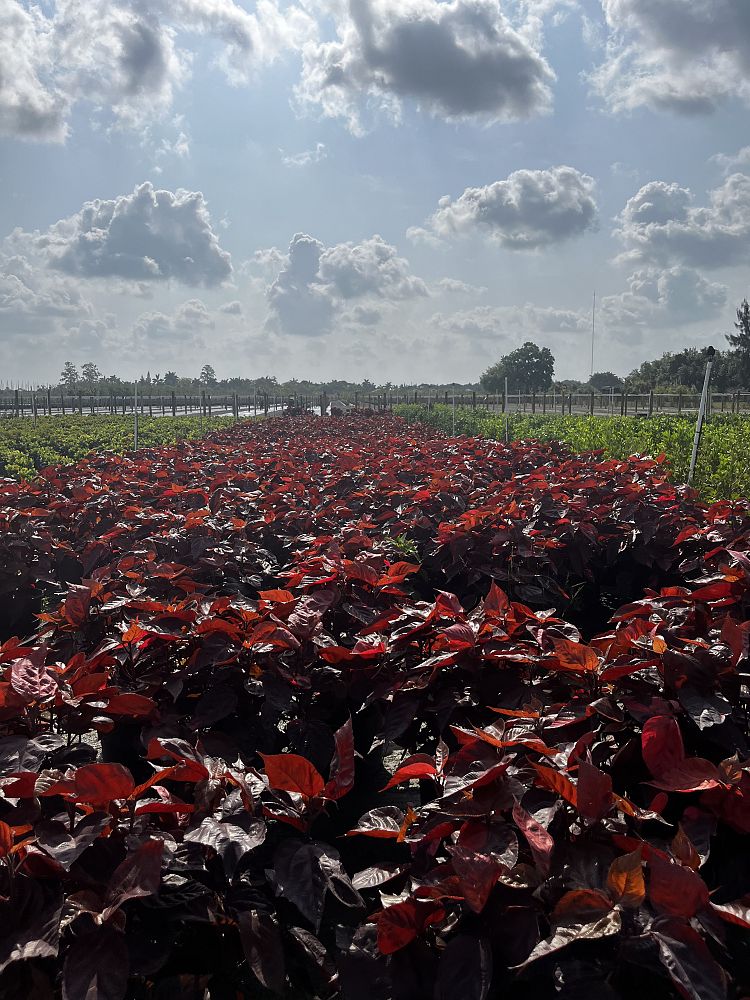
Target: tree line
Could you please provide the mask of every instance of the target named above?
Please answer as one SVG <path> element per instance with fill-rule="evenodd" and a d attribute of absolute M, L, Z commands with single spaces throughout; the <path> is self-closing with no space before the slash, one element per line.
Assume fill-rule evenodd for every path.
<path fill-rule="evenodd" d="M 172 370 L 152 375 L 149 371 L 138 379 L 139 390 L 145 394 L 194 393 L 205 389 L 220 394 L 263 394 L 287 396 L 337 395 L 424 392 L 502 392 L 507 377 L 509 392 L 558 391 L 615 391 L 647 392 L 652 389 L 666 391 L 698 391 L 702 387 L 708 348 L 688 348 L 645 362 L 625 376 L 608 371 L 596 373 L 587 381 L 554 379 L 555 357 L 549 349 L 528 341 L 485 370 L 478 382 L 460 383 L 377 383 L 364 379 L 358 382 L 343 380 L 318 381 L 293 379 L 282 381 L 271 375 L 249 378 L 218 379 L 213 365 L 205 364 L 196 376 L 181 376 Z M 728 349 L 716 352 L 712 384 L 718 392 L 750 391 L 750 305 L 745 299 L 738 309 L 734 332 L 726 336 Z M 133 381 L 102 373 L 96 364 L 88 362 L 79 367 L 67 360 L 55 389 L 104 395 L 133 393 Z"/>
<path fill-rule="evenodd" d="M 481 386 L 488 392 L 502 392 L 507 378 L 509 390 L 516 392 L 548 391 L 554 387 L 569 391 L 581 390 L 646 392 L 651 390 L 674 391 L 697 391 L 702 388 L 709 348 L 687 348 L 675 353 L 667 352 L 659 359 L 645 362 L 625 377 L 609 371 L 596 373 L 586 382 L 574 380 L 554 381 L 555 360 L 551 351 L 528 341 L 488 368 L 480 379 Z M 729 349 L 716 351 L 712 379 L 712 387 L 719 392 L 750 390 L 750 304 L 745 299 L 738 309 L 734 332 L 725 336 Z"/>

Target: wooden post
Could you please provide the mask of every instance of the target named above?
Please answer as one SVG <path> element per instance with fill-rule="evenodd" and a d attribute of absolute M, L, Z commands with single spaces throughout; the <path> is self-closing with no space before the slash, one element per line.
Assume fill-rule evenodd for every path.
<path fill-rule="evenodd" d="M 52 410 L 51 403 L 51 388 L 47 388 L 47 413 L 50 417 Z"/>
<path fill-rule="evenodd" d="M 65 403 L 64 390 L 61 390 L 61 405 L 62 415 L 65 415 Z"/>
<path fill-rule="evenodd" d="M 542 406 L 542 410 L 543 414 L 546 414 L 547 406 L 547 401 L 546 392 L 544 392 L 543 395 Z"/>
<path fill-rule="evenodd" d="M 573 396 L 572 390 L 569 395 L 568 402 L 568 415 L 572 414 Z"/>
<path fill-rule="evenodd" d="M 652 388 L 649 393 L 648 412 L 648 416 L 651 417 L 653 416 L 654 404 L 654 391 Z"/>
<path fill-rule="evenodd" d="M 20 417 L 20 405 L 19 390 L 15 388 L 14 393 L 14 412 L 16 417 Z"/>
<path fill-rule="evenodd" d="M 590 416 L 594 416 L 595 402 L 595 395 L 594 391 L 591 391 L 590 396 L 590 401 L 589 410 Z"/>
<path fill-rule="evenodd" d="M 476 407 L 476 391 L 472 391 L 472 407 L 475 411 Z"/>
<path fill-rule="evenodd" d="M 536 390 L 532 390 L 532 399 L 531 403 L 532 407 L 532 414 L 535 414 L 536 410 Z"/>

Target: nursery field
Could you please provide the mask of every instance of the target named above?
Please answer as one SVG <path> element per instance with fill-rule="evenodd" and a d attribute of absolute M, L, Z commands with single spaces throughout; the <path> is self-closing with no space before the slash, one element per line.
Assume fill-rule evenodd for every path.
<path fill-rule="evenodd" d="M 29 418 L 7 418 L 0 421 L 0 478 L 32 479 L 40 469 L 51 465 L 75 462 L 94 451 L 110 451 L 121 453 L 133 447 L 133 416 L 99 415 L 94 416 L 72 415 L 41 419 L 34 421 Z M 157 418 L 140 416 L 139 421 L 139 444 L 149 446 L 171 444 L 178 440 L 201 436 L 206 430 L 230 425 L 232 417 L 204 417 L 196 416 Z"/>
<path fill-rule="evenodd" d="M 307 1000 L 644 1000 L 742 1000 L 750 988 L 750 754 L 748 726 L 750 607 L 750 511 L 744 501 L 702 504 L 694 492 L 667 480 L 660 460 L 577 455 L 555 440 L 514 446 L 476 437 L 449 438 L 432 427 L 387 416 L 357 415 L 333 419 L 283 417 L 213 431 L 203 438 L 46 469 L 32 483 L 0 483 L 0 997 L 231 1000 L 279 996 Z"/>
<path fill-rule="evenodd" d="M 607 456 L 620 459 L 636 454 L 666 456 L 674 482 L 685 482 L 689 467 L 695 428 L 695 416 L 615 417 L 604 416 L 521 414 L 508 414 L 508 431 L 511 440 L 533 439 L 562 441 L 577 451 L 603 450 Z M 750 419 L 745 415 L 725 415 L 717 414 L 705 425 L 694 484 L 706 501 L 750 497 Z M 505 440 L 506 416 L 464 407 L 456 409 L 456 433 Z M 394 411 L 410 421 L 420 421 L 451 434 L 453 426 L 453 408 L 440 403 L 431 407 L 408 405 L 396 407 Z"/>

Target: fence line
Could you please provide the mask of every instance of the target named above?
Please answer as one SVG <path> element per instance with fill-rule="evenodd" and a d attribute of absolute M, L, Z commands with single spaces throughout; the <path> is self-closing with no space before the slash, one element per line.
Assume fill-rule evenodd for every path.
<path fill-rule="evenodd" d="M 0 394 L 0 418 L 23 417 L 44 417 L 75 414 L 100 416 L 133 414 L 137 405 L 138 413 L 143 416 L 220 415 L 255 415 L 272 412 L 292 406 L 306 409 L 320 405 L 320 398 L 311 396 L 290 397 L 279 394 L 261 393 L 241 394 L 237 393 L 216 395 L 206 391 L 195 394 L 173 392 L 165 394 L 138 393 L 137 401 L 134 393 L 97 394 L 59 390 L 31 391 L 14 390 Z"/>
<path fill-rule="evenodd" d="M 412 403 L 430 407 L 438 403 L 468 407 L 496 413 L 566 414 L 616 416 L 690 415 L 698 412 L 701 393 L 631 393 L 566 392 L 489 394 L 476 393 L 424 392 L 401 393 L 397 392 L 326 394 L 307 395 L 299 394 L 290 395 L 263 393 L 218 395 L 204 391 L 196 394 L 168 393 L 138 395 L 138 413 L 145 416 L 214 415 L 256 415 L 285 409 L 325 411 L 338 400 L 355 409 L 380 411 L 391 410 L 399 404 Z M 11 417 L 43 417 L 78 413 L 92 415 L 133 414 L 135 406 L 134 394 L 97 394 L 52 390 L 31 392 L 15 390 L 0 394 L 0 419 Z M 710 393 L 707 414 L 729 413 L 750 415 L 750 392 Z"/>

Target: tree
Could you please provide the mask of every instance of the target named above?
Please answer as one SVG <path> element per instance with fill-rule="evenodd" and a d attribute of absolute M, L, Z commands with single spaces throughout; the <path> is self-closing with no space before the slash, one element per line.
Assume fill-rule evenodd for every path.
<path fill-rule="evenodd" d="M 739 352 L 740 376 L 744 387 L 750 386 L 750 305 L 745 298 L 737 311 L 737 320 L 734 325 L 738 333 L 727 335 L 727 341 Z"/>
<path fill-rule="evenodd" d="M 483 387 L 490 392 L 500 392 L 503 388 L 507 377 L 509 390 L 527 392 L 549 389 L 552 384 L 555 360 L 550 350 L 527 341 L 519 348 L 504 357 L 484 372 L 480 380 Z"/>
<path fill-rule="evenodd" d="M 60 376 L 60 383 L 70 389 L 74 389 L 79 381 L 79 375 L 77 369 L 73 363 L 69 361 L 66 361 Z"/>
<path fill-rule="evenodd" d="M 179 380 L 178 376 L 176 372 L 170 370 L 166 372 L 163 378 L 164 384 L 168 386 L 173 386 L 177 385 Z"/>
<path fill-rule="evenodd" d="M 215 371 L 211 365 L 204 365 L 200 373 L 199 380 L 202 385 L 208 386 L 212 386 L 216 384 L 217 380 Z"/>
<path fill-rule="evenodd" d="M 588 382 L 590 386 L 599 391 L 611 389 L 618 391 L 622 388 L 622 381 L 620 377 L 611 372 L 598 372 L 593 375 Z"/>
<path fill-rule="evenodd" d="M 88 362 L 82 366 L 81 375 L 84 382 L 91 388 L 95 387 L 98 383 L 102 376 L 98 368 L 94 363 Z"/>

